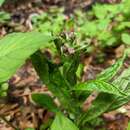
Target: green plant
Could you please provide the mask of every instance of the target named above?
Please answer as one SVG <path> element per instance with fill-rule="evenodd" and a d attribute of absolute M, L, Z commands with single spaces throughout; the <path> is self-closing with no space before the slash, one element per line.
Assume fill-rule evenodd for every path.
<path fill-rule="evenodd" d="M 2 24 L 7 23 L 10 19 L 10 14 L 6 12 L 2 11 L 0 13 L 0 24 Z"/>
<path fill-rule="evenodd" d="M 38 32 L 29 32 L 27 33 L 16 33 L 10 34 L 6 36 L 5 37 L 0 39 L 0 97 L 4 97 L 7 96 L 8 82 L 9 78 L 13 75 L 20 66 L 24 64 L 25 60 L 36 51 L 41 48 L 43 47 L 44 48 L 52 39 L 52 37 L 51 36 L 47 34 L 43 34 Z M 7 121 L 3 115 L 0 115 L 0 119 L 1 118 L 8 123 L 11 127 L 15 128 L 12 124 Z"/>
<path fill-rule="evenodd" d="M 129 80 L 130 70 L 128 69 L 124 70 L 120 76 L 118 76 L 113 80 L 112 80 L 120 69 L 123 64 L 124 59 L 126 55 L 120 59 L 113 65 L 109 68 L 100 73 L 95 80 L 88 81 L 81 83 L 81 82 L 77 76 L 77 71 L 80 64 L 80 56 L 83 52 L 84 54 L 84 49 L 79 51 L 74 51 L 74 53 L 68 55 L 61 50 L 62 46 L 64 46 L 64 42 L 60 45 L 57 43 L 61 43 L 61 40 L 59 39 L 60 42 L 55 41 L 55 45 L 57 46 L 61 62 L 58 64 L 54 63 L 53 60 L 48 59 L 45 55 L 40 52 L 35 53 L 32 57 L 32 62 L 43 83 L 47 85 L 49 90 L 52 92 L 54 97 L 57 97 L 60 103 L 60 106 L 56 106 L 53 102 L 53 98 L 50 97 L 44 94 L 40 94 L 36 93 L 32 95 L 32 99 L 39 105 L 44 107 L 53 112 L 57 115 L 56 116 L 50 128 L 50 130 L 60 129 L 60 128 L 76 130 L 79 129 L 86 129 L 86 126 L 92 122 L 94 120 L 99 117 L 105 112 L 111 111 L 116 109 L 127 103 L 130 99 L 129 91 Z M 89 95 L 94 92 L 98 93 L 96 98 L 95 96 L 96 99 L 92 102 L 92 104 L 89 108 L 84 110 L 84 103 L 89 96 Z M 61 111 L 65 110 L 65 114 Z M 125 81 L 125 84 L 121 84 Z M 68 119 L 66 117 L 67 115 Z M 35 60 L 38 59 L 37 61 Z"/>
<path fill-rule="evenodd" d="M 54 38 L 50 35 L 40 33 L 36 32 L 31 32 L 27 33 L 18 33 L 10 34 L 6 36 L 0 40 L 0 74 L 1 92 L 7 89 L 7 84 L 3 84 L 13 75 L 20 66 L 24 64 L 25 60 L 31 56 L 32 62 L 39 76 L 43 83 L 47 85 L 49 90 L 53 93 L 54 98 L 50 97 L 49 95 L 36 93 L 32 94 L 32 99 L 39 105 L 49 110 L 56 114 L 54 121 L 51 124 L 52 120 L 46 127 L 40 127 L 44 129 L 56 130 L 62 128 L 66 130 L 70 129 L 71 130 L 86 129 L 87 126 L 90 127 L 92 121 L 99 117 L 104 113 L 118 108 L 130 101 L 129 88 L 129 83 L 130 69 L 125 70 L 118 76 L 113 80 L 112 79 L 120 69 L 126 56 L 125 55 L 109 68 L 100 73 L 95 80 L 87 81 L 82 83 L 80 79 L 81 79 L 82 69 L 80 59 L 81 55 L 86 52 L 86 48 L 78 47 L 73 46 L 73 50 L 71 53 L 63 49 L 65 46 L 66 41 L 66 37 L 62 37 Z M 36 51 L 41 48 L 45 48 L 54 40 L 55 48 L 57 48 L 57 55 L 59 56 L 60 62 L 58 63 L 54 62 L 54 58 L 52 57 L 50 58 L 40 51 Z M 84 109 L 84 103 L 89 96 L 89 95 L 94 92 L 98 93 L 96 98 L 89 107 Z M 59 101 L 60 105 L 55 104 L 54 100 L 56 97 Z M 4 119 L 3 116 L 0 115 L 0 117 Z"/>
<path fill-rule="evenodd" d="M 10 14 L 4 11 L 0 11 L 0 25 L 8 22 L 9 19 L 10 21 Z M 2 5 L 5 1 L 6 0 L 0 0 L 0 8 Z"/>
<path fill-rule="evenodd" d="M 76 17 L 78 20 L 76 21 L 77 25 L 75 29 L 77 33 L 78 36 L 80 36 L 80 39 L 84 39 L 85 37 L 89 39 L 93 42 L 92 40 L 93 38 L 96 39 L 97 43 L 100 48 L 110 46 L 116 46 L 123 43 L 127 45 L 126 43 L 121 37 L 124 33 L 128 32 L 129 27 L 129 20 L 128 22 L 129 16 L 129 4 L 130 4 L 129 0 L 125 0 L 121 2 L 122 3 L 112 5 L 104 4 L 103 5 L 98 3 L 97 2 L 94 6 L 93 4 L 92 10 L 91 10 L 86 13 L 82 13 L 83 12 L 77 11 L 76 13 Z M 81 16 L 83 16 L 82 17 L 82 20 L 79 20 Z M 77 31 L 77 27 L 78 25 L 78 29 Z"/>
<path fill-rule="evenodd" d="M 6 1 L 4 0 L 0 0 L 0 6 Z"/>
<path fill-rule="evenodd" d="M 127 130 L 130 130 L 130 123 L 128 123 L 128 125 Z"/>
<path fill-rule="evenodd" d="M 55 35 L 56 35 L 62 32 L 64 27 L 65 14 L 64 16 L 63 11 L 65 10 L 61 8 L 61 9 L 54 8 L 53 10 L 53 8 L 49 10 L 48 13 L 44 12 L 43 14 L 39 15 L 34 15 L 32 18 L 32 22 L 35 30 L 38 30 L 40 32 L 50 32 Z M 51 25 L 51 29 L 50 27 Z"/>
<path fill-rule="evenodd" d="M 31 128 L 27 128 L 24 130 L 34 130 L 36 129 Z"/>
<path fill-rule="evenodd" d="M 78 9 L 73 12 L 75 13 L 68 16 L 63 13 L 64 10 L 62 9 L 53 8 L 49 11 L 40 15 L 39 15 L 32 17 L 32 21 L 34 29 L 35 30 L 37 30 L 41 32 L 45 32 L 49 31 L 50 32 L 55 36 L 60 34 L 65 33 L 69 34 L 74 33 L 76 37 L 77 44 L 90 44 L 88 51 L 88 53 L 92 53 L 97 49 L 100 51 L 101 55 L 102 55 L 104 49 L 108 47 L 117 47 L 120 45 L 124 45 L 125 48 L 129 48 L 130 42 L 129 44 L 129 39 L 130 35 L 129 32 L 130 24 L 129 19 L 130 15 L 129 10 L 130 4 L 129 0 L 123 0 L 123 1 L 117 4 L 111 4 L 113 5 L 108 4 L 104 4 L 96 3 L 92 5 L 92 9 L 87 11 L 87 12 L 79 10 Z M 102 63 L 103 59 L 103 57 L 101 61 Z"/>
<path fill-rule="evenodd" d="M 50 39 L 50 36 L 48 35 L 44 35 L 37 32 L 31 32 L 29 33 L 16 33 L 10 34 L 7 36 L 6 36 L 0 40 L 0 75 L 0 86 L 1 84 L 0 91 L 0 95 L 2 96 L 6 96 L 6 91 L 8 87 L 8 86 L 5 82 L 12 76 L 21 65 L 25 62 L 26 58 L 27 58 L 38 49 L 43 46 L 47 46 L 46 45 Z"/>

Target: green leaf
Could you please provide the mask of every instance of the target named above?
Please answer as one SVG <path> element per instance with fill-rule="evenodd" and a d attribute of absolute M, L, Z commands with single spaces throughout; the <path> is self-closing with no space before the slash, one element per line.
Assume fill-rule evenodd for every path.
<path fill-rule="evenodd" d="M 77 80 L 76 72 L 78 68 L 80 60 L 79 55 L 73 55 L 75 56 L 71 57 L 72 59 L 67 62 L 66 61 L 63 67 L 63 71 L 65 79 L 69 82 L 71 86 L 74 86 L 76 84 Z"/>
<path fill-rule="evenodd" d="M 0 6 L 6 1 L 4 0 L 0 0 Z"/>
<path fill-rule="evenodd" d="M 125 60 L 125 55 L 117 61 L 116 62 L 115 64 L 114 64 L 110 67 L 106 69 L 102 72 L 99 74 L 98 74 L 96 79 L 100 80 L 107 81 L 111 80 L 117 73 L 122 66 L 123 64 L 124 58 Z"/>
<path fill-rule="evenodd" d="M 130 121 L 128 124 L 127 130 L 130 130 Z"/>
<path fill-rule="evenodd" d="M 62 114 L 61 113 L 57 113 L 57 114 L 51 126 L 51 130 L 79 130 L 77 126 L 70 120 Z"/>
<path fill-rule="evenodd" d="M 81 79 L 83 72 L 84 65 L 80 63 L 76 72 L 76 76 L 80 79 Z"/>
<path fill-rule="evenodd" d="M 104 8 L 105 7 L 99 4 L 95 4 L 93 7 L 93 11 L 95 15 L 98 19 L 104 19 L 107 15 L 107 10 Z"/>
<path fill-rule="evenodd" d="M 121 22 L 116 28 L 116 30 L 120 31 L 126 28 L 130 28 L 130 22 Z"/>
<path fill-rule="evenodd" d="M 127 14 L 129 14 L 130 10 L 130 1 L 128 0 L 124 0 L 123 3 L 124 8 L 123 12 Z"/>
<path fill-rule="evenodd" d="M 4 23 L 8 22 L 11 17 L 9 13 L 2 11 L 0 11 L 0 23 Z"/>
<path fill-rule="evenodd" d="M 108 31 L 105 30 L 103 31 L 102 32 L 98 34 L 98 39 L 102 41 L 106 41 L 109 40 L 112 36 L 112 34 Z M 104 42 L 103 45 L 104 47 Z M 105 42 L 105 44 L 106 44 L 106 43 Z"/>
<path fill-rule="evenodd" d="M 126 92 L 127 93 L 129 93 L 130 91 L 127 90 L 130 89 L 128 86 L 129 86 L 130 80 L 130 68 L 127 68 L 129 69 L 125 69 L 119 76 L 117 76 L 113 82 L 113 84 L 118 85 L 120 89 Z"/>
<path fill-rule="evenodd" d="M 81 27 L 81 33 L 83 33 L 88 36 L 92 37 L 96 36 L 97 32 L 98 33 L 97 29 L 97 25 L 94 20 L 94 22 L 90 21 L 92 22 L 88 21 L 82 26 Z"/>
<path fill-rule="evenodd" d="M 27 128 L 24 130 L 36 130 L 33 128 Z"/>
<path fill-rule="evenodd" d="M 113 97 L 113 101 L 110 103 L 108 104 L 110 104 L 108 109 L 107 112 L 115 110 L 126 104 L 130 101 L 130 95 L 126 96 L 125 97 L 123 96 L 119 96 Z"/>
<path fill-rule="evenodd" d="M 70 89 L 70 86 L 64 78 L 58 68 L 58 65 L 55 64 L 50 61 L 46 60 L 44 55 L 39 52 L 38 52 L 32 56 L 32 61 L 34 62 L 32 62 L 37 72 L 40 77 L 40 78 L 43 82 L 44 83 L 48 86 L 48 88 L 53 94 L 53 95 L 57 97 L 65 109 L 66 108 L 71 108 L 72 103 L 70 93 L 71 92 L 67 90 Z M 73 109 L 73 106 L 72 108 Z"/>
<path fill-rule="evenodd" d="M 108 112 L 116 109 L 129 102 L 130 101 L 130 97 L 129 93 L 128 88 L 130 89 L 130 83 L 129 85 L 130 80 L 129 79 L 130 73 L 130 69 L 125 69 L 127 70 L 123 71 L 121 75 L 116 79 L 114 79 L 116 80 L 112 83 L 119 87 L 119 89 L 126 93 L 127 94 L 129 95 L 125 96 L 122 96 L 114 95 L 103 93 L 100 94 L 93 103 L 89 110 L 85 113 L 81 120 L 85 121 L 84 122 L 84 123 L 93 119 L 99 116 L 105 112 Z M 127 92 L 128 90 L 128 94 Z"/>
<path fill-rule="evenodd" d="M 121 91 L 118 87 L 112 84 L 108 83 L 104 81 L 96 80 L 92 80 L 84 83 L 81 83 L 75 86 L 75 90 L 89 91 L 92 92 L 94 91 L 106 93 L 117 95 L 121 95 L 119 96 L 123 95 L 127 95 Z"/>
<path fill-rule="evenodd" d="M 110 37 L 106 42 L 106 46 L 113 46 L 117 41 L 118 40 L 114 37 Z"/>
<path fill-rule="evenodd" d="M 7 83 L 3 83 L 2 85 L 1 83 L 0 90 L 1 91 L 7 91 L 9 87 L 9 84 Z"/>
<path fill-rule="evenodd" d="M 45 21 L 43 25 L 43 23 L 39 23 L 38 28 L 40 32 L 49 32 L 50 30 L 51 23 L 48 21 L 46 23 Z"/>
<path fill-rule="evenodd" d="M 97 22 L 99 22 L 98 25 L 97 25 L 99 30 L 101 31 L 106 30 L 110 22 L 110 19 L 102 19 Z"/>
<path fill-rule="evenodd" d="M 9 84 L 5 83 L 4 83 L 0 85 L 0 97 L 4 97 L 7 96 L 7 91 L 9 87 Z"/>
<path fill-rule="evenodd" d="M 113 103 L 111 105 L 109 109 L 109 111 L 112 110 L 116 109 L 129 102 L 130 100 L 130 93 L 129 95 L 130 91 L 130 68 L 126 69 L 113 81 L 113 84 L 118 85 L 120 89 L 128 95 L 129 96 L 123 97 L 125 96 L 118 96 L 114 97 Z"/>
<path fill-rule="evenodd" d="M 57 112 L 58 110 L 58 109 L 53 100 L 50 96 L 46 94 L 42 94 L 34 93 L 33 95 L 32 93 L 32 98 L 34 102 L 35 102 L 39 105 L 43 107 L 48 109 L 49 110 L 53 112 Z"/>
<path fill-rule="evenodd" d="M 16 33 L 10 34 L 6 36 L 0 40 L 0 82 L 3 82 L 7 80 L 15 73 L 17 69 L 23 65 L 26 59 L 41 47 L 45 47 L 52 38 L 48 35 L 42 34 L 43 33 L 33 32 L 29 32 L 27 33 Z"/>
<path fill-rule="evenodd" d="M 125 70 L 117 77 L 116 78 L 112 83 L 117 86 L 118 86 L 119 89 L 123 92 L 127 94 L 127 96 L 121 96 L 108 94 L 104 93 L 100 93 L 99 95 L 92 104 L 92 105 L 87 112 L 83 113 L 81 116 L 79 123 L 81 123 L 85 124 L 85 123 L 90 121 L 91 120 L 96 118 L 105 112 L 108 112 L 119 108 L 130 101 L 130 97 L 129 93 L 130 87 L 130 68 L 129 68 Z"/>
<path fill-rule="evenodd" d="M 62 106 L 63 107 L 67 109 L 68 108 L 70 110 L 75 109 L 72 107 L 74 104 L 72 101 L 71 94 L 69 90 L 70 90 L 70 86 L 69 85 L 64 78 L 59 70 L 60 69 L 54 69 L 56 70 L 52 70 L 50 73 L 50 81 L 48 85 L 47 85 L 49 90 L 57 97 L 58 97 L 59 101 L 61 102 Z"/>
<path fill-rule="evenodd" d="M 124 33 L 121 35 L 122 40 L 126 45 L 130 45 L 130 34 Z"/>
<path fill-rule="evenodd" d="M 92 104 L 92 105 L 87 111 L 87 112 L 82 113 L 79 120 L 78 124 L 86 125 L 85 124 L 85 123 L 97 118 L 98 117 L 103 113 L 109 108 L 110 104 L 113 100 L 113 97 L 109 94 L 107 94 L 101 93 Z"/>
<path fill-rule="evenodd" d="M 43 82 L 44 84 L 48 84 L 49 82 L 49 68 L 46 57 L 43 55 L 45 54 L 43 54 L 39 51 L 38 51 L 32 55 L 31 58 L 33 65 L 40 78 Z"/>

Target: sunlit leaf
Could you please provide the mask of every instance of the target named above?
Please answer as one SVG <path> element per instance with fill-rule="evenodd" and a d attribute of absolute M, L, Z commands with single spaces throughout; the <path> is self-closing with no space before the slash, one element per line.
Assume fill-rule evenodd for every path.
<path fill-rule="evenodd" d="M 51 130 L 79 130 L 77 126 L 70 120 L 62 114 L 61 113 L 57 113 L 57 114 L 51 126 Z"/>
<path fill-rule="evenodd" d="M 118 87 L 114 85 L 101 80 L 91 80 L 93 81 L 83 82 L 85 83 L 80 83 L 76 85 L 75 90 L 89 91 L 92 92 L 94 91 L 106 93 L 117 95 L 121 95 L 119 96 L 124 95 L 126 94 L 122 92 Z"/>
<path fill-rule="evenodd" d="M 26 59 L 37 50 L 41 47 L 42 47 L 46 46 L 51 39 L 52 38 L 48 35 L 42 34 L 43 33 L 34 32 L 31 32 L 27 33 L 16 33 L 10 34 L 6 36 L 0 40 L 0 82 L 3 82 L 7 80 L 15 73 L 17 69 L 23 65 Z"/>
<path fill-rule="evenodd" d="M 117 61 L 116 62 L 116 63 L 112 65 L 112 66 L 106 69 L 99 74 L 98 74 L 96 78 L 99 80 L 101 80 L 108 81 L 114 77 L 122 66 L 123 64 L 124 58 L 125 60 L 125 55 Z"/>
<path fill-rule="evenodd" d="M 32 93 L 32 98 L 35 103 L 43 107 L 43 108 L 47 108 L 49 110 L 53 112 L 57 112 L 58 110 L 58 109 L 52 98 L 48 95 L 46 94 L 39 94 L 41 93 L 37 94 L 39 93 L 34 93 L 33 95 Z"/>
<path fill-rule="evenodd" d="M 4 0 L 0 0 L 0 6 L 6 1 Z"/>
<path fill-rule="evenodd" d="M 125 44 L 130 45 L 130 34 L 124 33 L 122 35 L 122 40 Z"/>

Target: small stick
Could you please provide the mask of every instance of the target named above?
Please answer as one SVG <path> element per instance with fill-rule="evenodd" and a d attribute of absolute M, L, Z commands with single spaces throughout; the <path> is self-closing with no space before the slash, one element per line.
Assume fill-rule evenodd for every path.
<path fill-rule="evenodd" d="M 99 94 L 97 91 L 93 91 L 91 95 L 87 98 L 83 104 L 82 108 L 85 113 L 88 109 L 89 109 L 92 104 L 92 102 L 96 99 Z"/>
<path fill-rule="evenodd" d="M 15 130 L 18 130 L 18 128 L 17 128 L 4 117 L 5 116 L 0 115 L 0 118 L 5 122 L 11 127 Z"/>

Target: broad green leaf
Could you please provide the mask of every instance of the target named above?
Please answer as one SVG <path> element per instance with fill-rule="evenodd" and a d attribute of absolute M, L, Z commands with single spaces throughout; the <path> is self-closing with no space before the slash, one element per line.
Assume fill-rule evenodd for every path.
<path fill-rule="evenodd" d="M 130 80 L 130 68 L 126 69 L 118 76 L 114 79 L 113 84 L 118 85 L 120 89 L 126 92 L 126 93 L 130 92 L 127 90 L 130 89 L 128 86 L 129 86 Z"/>
<path fill-rule="evenodd" d="M 104 6 L 99 5 L 101 4 L 97 4 L 93 6 L 93 11 L 95 15 L 98 19 L 104 19 L 107 15 L 107 11 L 104 7 Z"/>
<path fill-rule="evenodd" d="M 6 1 L 4 0 L 0 0 L 0 6 Z"/>
<path fill-rule="evenodd" d="M 39 31 L 42 32 L 49 32 L 50 30 L 51 23 L 48 21 L 46 22 L 43 23 L 45 24 L 41 23 L 39 24 L 38 27 Z"/>
<path fill-rule="evenodd" d="M 127 96 L 121 96 L 113 95 L 102 93 L 102 95 L 101 93 L 93 103 L 89 110 L 85 113 L 84 112 L 84 117 L 83 115 L 82 120 L 84 123 L 89 121 L 95 118 L 96 118 L 101 115 L 105 112 L 108 112 L 119 108 L 130 101 L 130 97 L 129 95 Z"/>
<path fill-rule="evenodd" d="M 121 90 L 125 93 L 129 95 L 125 96 L 112 95 L 104 93 L 100 93 L 100 94 L 93 103 L 92 105 L 87 112 L 82 115 L 79 124 L 80 122 L 84 124 L 89 121 L 95 118 L 96 118 L 105 112 L 108 112 L 119 108 L 130 101 L 130 97 L 129 93 L 130 87 L 130 70 L 129 68 L 125 70 L 117 77 L 116 78 L 113 82 L 114 85 L 118 86 L 120 90 Z"/>
<path fill-rule="evenodd" d="M 112 79 L 117 73 L 122 66 L 123 64 L 124 58 L 125 60 L 125 55 L 117 61 L 116 62 L 115 64 L 114 64 L 110 67 L 106 69 L 99 74 L 97 75 L 96 79 L 101 80 L 108 81 Z"/>
<path fill-rule="evenodd" d="M 62 114 L 61 113 L 57 113 L 57 114 L 51 126 L 51 130 L 79 130 L 77 126 L 70 120 Z"/>
<path fill-rule="evenodd" d="M 117 39 L 113 36 L 114 37 L 110 37 L 106 42 L 106 46 L 110 46 L 115 45 L 113 44 L 117 42 Z"/>
<path fill-rule="evenodd" d="M 118 96 L 114 97 L 114 98 L 113 102 L 109 108 L 109 111 L 112 110 L 116 109 L 129 102 L 130 100 L 130 93 L 129 95 L 130 92 L 130 68 L 126 69 L 113 81 L 113 84 L 118 85 L 121 90 L 127 94 L 128 94 L 128 96 L 124 97 L 125 96 Z"/>
<path fill-rule="evenodd" d="M 98 34 L 98 39 L 104 41 L 105 41 L 109 40 L 112 36 L 112 34 L 108 31 L 102 31 L 102 32 Z M 103 45 L 101 46 L 104 46 L 104 42 Z"/>
<path fill-rule="evenodd" d="M 101 31 L 106 30 L 110 22 L 110 19 L 102 19 L 98 21 L 99 23 L 97 25 L 99 30 Z"/>
<path fill-rule="evenodd" d="M 130 10 L 130 1 L 128 0 L 124 0 L 123 3 L 124 8 L 123 12 L 127 14 L 129 14 Z"/>
<path fill-rule="evenodd" d="M 121 90 L 127 94 L 129 95 L 127 96 L 120 96 L 116 95 L 104 94 L 100 94 L 97 98 L 93 103 L 93 104 L 87 112 L 85 113 L 86 115 L 84 118 L 84 123 L 86 119 L 86 121 L 88 121 L 95 118 L 99 116 L 105 112 L 108 112 L 116 109 L 121 107 L 123 105 L 129 102 L 130 101 L 130 97 L 129 93 L 126 93 L 128 92 L 124 90 L 130 88 L 129 80 L 130 70 L 130 69 L 125 69 L 127 70 L 123 71 L 121 75 L 116 79 L 115 80 L 113 83 L 114 84 L 117 86 L 119 86 L 120 90 Z"/>
<path fill-rule="evenodd" d="M 96 36 L 97 32 L 98 33 L 97 29 L 97 25 L 94 20 L 93 22 L 91 21 L 92 22 L 88 21 L 82 26 L 81 25 L 81 30 L 80 28 L 81 33 L 85 33 L 84 34 L 91 37 Z"/>
<path fill-rule="evenodd" d="M 46 94 L 42 94 L 34 93 L 33 95 L 32 93 L 32 98 L 35 103 L 43 107 L 48 109 L 49 110 L 53 112 L 57 112 L 58 110 L 58 109 L 52 98 L 48 95 Z"/>
<path fill-rule="evenodd" d="M 119 96 L 124 95 L 126 94 L 124 93 L 116 86 L 112 84 L 108 83 L 104 81 L 96 80 L 92 80 L 84 83 L 80 83 L 75 86 L 75 90 L 90 91 L 91 92 L 95 91 L 100 92 L 112 94 L 117 95 L 121 95 Z"/>
<path fill-rule="evenodd" d="M 123 33 L 121 37 L 123 42 L 127 45 L 130 45 L 130 34 L 126 33 Z"/>
<path fill-rule="evenodd" d="M 111 5 L 103 4 L 105 5 L 99 4 L 95 4 L 93 7 L 93 11 L 95 15 L 98 19 L 111 18 L 116 17 L 117 14 L 121 13 L 123 8 L 121 4 Z"/>
<path fill-rule="evenodd" d="M 15 73 L 17 69 L 23 65 L 26 59 L 41 47 L 45 47 L 52 38 L 49 35 L 36 32 L 29 32 L 27 33 L 16 33 L 10 34 L 6 36 L 0 40 L 0 82 L 3 82 L 7 80 Z"/>

